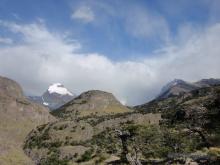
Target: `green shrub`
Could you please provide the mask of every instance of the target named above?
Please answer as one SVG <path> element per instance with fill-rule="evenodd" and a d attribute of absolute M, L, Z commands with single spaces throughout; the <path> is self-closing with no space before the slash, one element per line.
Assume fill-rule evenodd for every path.
<path fill-rule="evenodd" d="M 60 126 L 59 129 L 59 130 L 63 130 L 69 126 L 66 124 L 64 124 Z"/>
<path fill-rule="evenodd" d="M 59 159 L 59 155 L 56 153 L 51 154 L 48 158 L 47 156 L 47 158 L 42 160 L 40 164 L 43 165 L 67 165 L 69 160 L 67 159 Z"/>
<path fill-rule="evenodd" d="M 85 152 L 77 162 L 83 162 L 88 161 L 92 159 L 92 155 L 94 151 L 93 147 L 92 149 L 90 149 L 86 151 Z"/>
<path fill-rule="evenodd" d="M 95 161 L 95 165 L 96 163 L 97 165 L 101 163 L 105 160 L 106 160 L 106 157 L 102 155 L 100 155 L 100 157 Z"/>

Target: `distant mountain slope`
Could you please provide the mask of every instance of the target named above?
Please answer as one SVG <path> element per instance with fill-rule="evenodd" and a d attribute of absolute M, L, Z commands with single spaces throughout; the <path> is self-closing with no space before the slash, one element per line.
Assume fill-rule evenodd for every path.
<path fill-rule="evenodd" d="M 203 79 L 199 81 L 194 83 L 196 85 L 200 87 L 208 87 L 216 85 L 220 85 L 220 79 L 217 79 L 211 78 L 209 79 Z"/>
<path fill-rule="evenodd" d="M 213 103 L 213 106 L 218 106 L 214 104 L 220 102 L 220 85 L 212 85 L 214 86 L 199 88 L 191 91 L 187 93 L 183 93 L 179 95 L 175 96 L 171 96 L 167 98 L 158 100 L 159 99 L 155 99 L 147 103 L 133 107 L 135 110 L 140 111 L 146 113 L 165 113 L 169 112 L 174 113 L 176 109 L 182 109 L 185 111 L 190 111 L 190 109 L 192 113 L 196 111 L 196 109 L 200 110 L 203 113 L 207 111 L 208 110 L 208 106 L 210 103 L 210 107 Z"/>
<path fill-rule="evenodd" d="M 198 87 L 193 84 L 194 83 L 189 83 L 185 81 L 178 79 L 176 79 L 170 82 L 162 88 L 160 93 L 158 97 L 157 98 L 157 99 L 161 99 L 168 98 L 168 97 L 178 95 L 182 93 L 185 93 L 198 88 Z"/>
<path fill-rule="evenodd" d="M 48 109 L 39 105 L 29 102 L 24 96 L 21 88 L 19 84 L 14 81 L 4 77 L 0 77 L 0 165 L 18 164 L 27 165 L 33 164 L 31 160 L 25 155 L 22 149 L 23 142 L 27 134 L 34 128 L 38 125 L 44 124 L 50 121 L 54 121 L 54 117 L 50 115 Z"/>
<path fill-rule="evenodd" d="M 151 112 L 150 108 L 149 110 L 149 105 L 151 105 L 155 103 L 160 103 L 159 101 L 167 100 L 171 97 L 170 101 L 172 98 L 177 96 L 181 96 L 188 93 L 192 92 L 192 91 L 200 89 L 206 87 L 212 87 L 218 85 L 220 85 L 220 79 L 215 79 L 211 78 L 209 79 L 203 79 L 199 81 L 192 83 L 187 82 L 182 80 L 176 79 L 172 81 L 163 87 L 160 94 L 153 100 L 149 102 L 139 105 L 133 107 L 134 109 L 142 111 L 146 111 Z M 167 106 L 165 106 L 161 109 L 166 109 Z"/>
<path fill-rule="evenodd" d="M 204 87 L 209 87 L 215 85 L 219 85 L 220 83 L 220 79 L 203 79 L 197 82 L 192 83 L 184 81 L 179 79 L 176 79 L 170 82 L 162 88 L 162 89 L 159 95 L 156 99 L 162 99 L 167 98 L 171 96 L 175 96 L 192 91 L 193 90 L 198 89 Z"/>
<path fill-rule="evenodd" d="M 55 83 L 48 87 L 48 88 L 43 94 L 42 96 L 30 96 L 28 97 L 29 99 L 30 100 L 37 103 L 50 108 L 52 110 L 56 109 L 60 107 L 66 103 L 70 101 L 74 98 L 76 97 L 76 95 L 72 93 L 61 84 L 59 83 Z"/>
<path fill-rule="evenodd" d="M 81 116 L 95 115 L 99 116 L 102 115 L 114 114 L 127 112 L 131 112 L 131 110 L 124 106 L 110 93 L 102 91 L 96 90 L 92 90 L 83 93 L 74 99 L 56 110 L 52 112 L 52 114 L 63 118 L 70 118 L 68 117 L 75 118 Z"/>

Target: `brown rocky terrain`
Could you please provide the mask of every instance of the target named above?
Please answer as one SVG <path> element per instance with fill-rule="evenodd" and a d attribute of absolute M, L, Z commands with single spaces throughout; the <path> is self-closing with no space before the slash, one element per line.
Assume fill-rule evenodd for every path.
<path fill-rule="evenodd" d="M 0 77 L 0 164 L 3 165 L 21 164 L 25 164 L 29 165 L 34 163 L 24 154 L 22 149 L 24 140 L 28 133 L 34 128 L 38 125 L 44 124 L 54 120 L 55 118 L 49 114 L 48 109 L 36 104 L 31 102 L 27 100 L 23 94 L 22 89 L 19 84 L 14 81 L 4 77 Z"/>

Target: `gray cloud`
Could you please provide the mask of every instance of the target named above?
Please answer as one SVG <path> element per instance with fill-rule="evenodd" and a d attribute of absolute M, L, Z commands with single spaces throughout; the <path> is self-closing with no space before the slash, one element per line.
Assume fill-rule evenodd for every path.
<path fill-rule="evenodd" d="M 49 31 L 43 23 L 36 22 L 31 24 L 18 24 L 11 22 L 0 21 L 0 26 L 6 28 L 12 32 L 22 36 L 21 41 L 17 44 L 12 44 L 6 47 L 0 47 L 0 74 L 14 79 L 20 83 L 27 94 L 40 94 L 46 89 L 48 85 L 54 82 L 58 82 L 62 83 L 72 91 L 79 94 L 84 91 L 92 89 L 98 89 L 113 92 L 120 101 L 130 105 L 142 103 L 152 98 L 158 94 L 162 85 L 175 78 L 181 78 L 190 81 L 194 81 L 203 78 L 216 77 L 220 77 L 220 49 L 219 45 L 220 41 L 220 24 L 215 24 L 208 26 L 203 29 L 197 30 L 190 28 L 182 28 L 176 40 L 183 40 L 166 46 L 162 49 L 155 51 L 154 55 L 150 57 L 146 57 L 137 61 L 127 61 L 115 62 L 110 60 L 104 55 L 96 53 L 89 53 L 87 54 L 79 53 L 79 42 L 69 43 L 67 39 L 60 34 Z M 191 34 L 187 37 L 180 37 L 184 34 Z"/>

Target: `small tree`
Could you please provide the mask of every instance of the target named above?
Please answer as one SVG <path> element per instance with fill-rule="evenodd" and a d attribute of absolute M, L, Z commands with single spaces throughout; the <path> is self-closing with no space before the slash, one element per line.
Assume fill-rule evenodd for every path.
<path fill-rule="evenodd" d="M 138 149 L 135 145 L 134 147 L 134 151 L 135 153 L 134 157 L 130 156 L 132 155 L 130 154 L 128 149 L 128 145 L 127 141 L 132 138 L 132 134 L 128 131 L 115 130 L 117 134 L 117 135 L 120 139 L 122 144 L 122 146 L 121 161 L 124 162 L 128 163 L 132 165 L 141 165 L 141 164 L 138 158 Z"/>
<path fill-rule="evenodd" d="M 129 132 L 125 131 L 124 132 L 120 130 L 115 130 L 117 134 L 117 135 L 120 139 L 122 144 L 122 148 L 121 159 L 123 162 L 127 162 L 127 160 L 126 155 L 128 154 L 128 150 L 127 141 L 131 136 Z"/>

